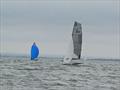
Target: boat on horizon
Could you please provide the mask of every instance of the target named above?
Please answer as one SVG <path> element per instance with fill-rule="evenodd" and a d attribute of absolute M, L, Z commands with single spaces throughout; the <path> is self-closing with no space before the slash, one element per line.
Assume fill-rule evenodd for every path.
<path fill-rule="evenodd" d="M 35 42 L 34 42 L 31 48 L 31 60 L 35 60 L 33 61 L 38 60 L 39 50 L 39 48 L 37 46 Z"/>
<path fill-rule="evenodd" d="M 63 64 L 81 64 L 82 62 L 81 61 L 83 60 L 80 60 L 81 58 L 82 42 L 82 28 L 81 24 L 75 21 L 74 23 L 72 35 L 70 36 L 72 36 L 70 42 L 69 46 L 68 47 L 68 51 L 66 56 L 64 57 Z"/>

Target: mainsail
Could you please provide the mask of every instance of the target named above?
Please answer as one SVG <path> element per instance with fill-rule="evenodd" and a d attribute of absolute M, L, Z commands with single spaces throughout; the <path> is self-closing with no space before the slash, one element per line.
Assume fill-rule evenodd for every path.
<path fill-rule="evenodd" d="M 81 57 L 81 53 L 82 41 L 82 28 L 80 23 L 76 22 L 75 21 L 72 34 L 73 44 L 74 51 L 73 52 L 76 56 L 77 54 L 78 59 L 82 58 Z"/>
<path fill-rule="evenodd" d="M 70 39 L 70 45 L 68 47 L 68 51 L 63 61 L 63 64 L 68 64 L 73 63 L 70 61 L 75 60 L 79 60 L 81 58 L 81 54 L 82 42 L 82 29 L 81 24 L 75 21 L 74 24 L 72 35 Z"/>

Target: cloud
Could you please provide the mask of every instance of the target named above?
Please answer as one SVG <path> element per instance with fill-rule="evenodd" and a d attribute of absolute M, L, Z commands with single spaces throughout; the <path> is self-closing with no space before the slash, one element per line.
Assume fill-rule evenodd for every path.
<path fill-rule="evenodd" d="M 10 21 L 14 23 L 32 23 L 32 24 L 41 22 L 45 24 L 48 23 L 50 23 L 55 24 L 53 23 L 60 24 L 66 24 L 75 20 L 77 20 L 85 23 L 86 21 L 88 25 L 89 24 L 97 24 L 97 25 L 101 24 L 103 25 L 108 23 L 109 24 L 116 21 L 119 17 L 117 11 L 118 13 L 117 9 L 116 4 L 117 6 L 117 1 L 97 1 L 91 2 L 93 1 L 87 2 L 89 1 L 80 1 L 82 2 L 76 1 L 65 1 L 67 2 L 60 1 L 62 2 L 54 1 L 35 1 L 29 2 L 25 1 L 15 2 L 16 1 L 8 2 L 8 1 L 3 3 L 5 14 L 4 12 L 4 16 L 8 21 L 9 23 L 7 24 L 10 24 L 9 20 Z M 104 23 L 103 21 L 104 19 Z"/>
<path fill-rule="evenodd" d="M 51 0 L 53 1 L 44 0 L 46 1 L 40 0 L 28 0 L 18 0 L 2 0 L 1 7 L 1 13 L 0 15 L 2 19 L 1 22 L 1 35 L 2 51 L 6 52 L 17 53 L 27 53 L 28 47 L 34 41 L 36 41 L 45 48 L 45 52 L 40 52 L 42 53 L 51 54 L 64 54 L 65 48 L 69 38 L 70 38 L 72 29 L 73 29 L 73 24 L 75 20 L 81 23 L 82 23 L 83 33 L 83 46 L 84 50 L 83 51 L 83 55 L 93 56 L 98 55 L 104 56 L 104 54 L 101 54 L 102 52 L 101 48 L 106 49 L 106 56 L 113 55 L 117 57 L 119 52 L 118 51 L 119 47 L 117 46 L 119 41 L 119 33 L 118 35 L 119 29 L 119 9 L 118 0 L 102 1 L 97 0 L 87 1 L 89 0 L 79 1 L 75 0 L 57 1 Z M 18 45 L 21 48 L 17 49 Z M 25 47 L 25 51 L 21 51 L 24 49 Z"/>

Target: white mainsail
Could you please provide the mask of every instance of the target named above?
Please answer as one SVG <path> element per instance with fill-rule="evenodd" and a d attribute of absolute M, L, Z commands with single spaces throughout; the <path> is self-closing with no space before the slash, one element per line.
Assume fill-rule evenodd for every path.
<path fill-rule="evenodd" d="M 69 44 L 67 53 L 63 61 L 63 64 L 72 64 L 72 61 L 75 60 L 79 60 L 81 58 L 81 54 L 82 40 L 82 31 L 81 24 L 77 22 L 75 22 L 74 25 L 71 40 L 70 38 L 70 43 Z"/>

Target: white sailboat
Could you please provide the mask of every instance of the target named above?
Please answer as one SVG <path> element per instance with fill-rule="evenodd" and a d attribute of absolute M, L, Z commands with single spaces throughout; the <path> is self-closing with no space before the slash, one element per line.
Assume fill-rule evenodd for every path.
<path fill-rule="evenodd" d="M 81 62 L 80 57 L 81 59 L 81 55 L 82 41 L 82 29 L 81 24 L 75 21 L 74 24 L 72 35 L 69 46 L 68 47 L 68 51 L 65 57 L 64 56 L 63 64 L 80 64 Z"/>

